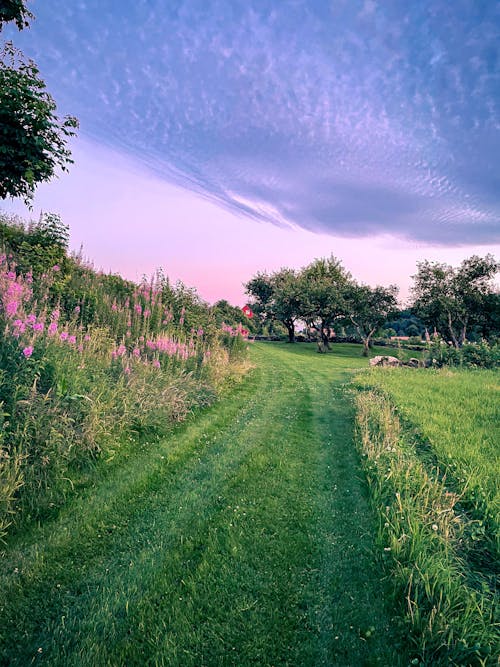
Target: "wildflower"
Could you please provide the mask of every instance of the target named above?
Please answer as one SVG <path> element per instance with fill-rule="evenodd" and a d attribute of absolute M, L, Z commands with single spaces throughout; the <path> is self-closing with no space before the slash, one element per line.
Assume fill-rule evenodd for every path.
<path fill-rule="evenodd" d="M 131 372 L 129 367 L 128 366 L 124 368 L 124 373 L 127 375 L 131 374 L 129 373 Z"/>
<path fill-rule="evenodd" d="M 119 356 L 124 356 L 126 352 L 126 346 L 122 344 L 117 348 L 116 353 Z"/>
<path fill-rule="evenodd" d="M 80 306 L 77 305 L 74 309 L 74 313 L 77 314 L 79 314 L 81 309 Z"/>
<path fill-rule="evenodd" d="M 34 350 L 33 346 L 28 346 L 24 348 L 22 352 L 25 358 L 30 358 L 32 355 Z"/>
<path fill-rule="evenodd" d="M 84 344 L 80 344 L 77 348 L 79 353 L 83 353 L 84 348 L 83 345 Z"/>
<path fill-rule="evenodd" d="M 55 335 L 57 333 L 58 325 L 56 321 L 52 321 L 48 327 L 48 334 L 51 336 Z"/>
<path fill-rule="evenodd" d="M 19 304 L 18 302 L 13 300 L 8 302 L 5 307 L 6 312 L 7 316 L 11 317 L 15 315 L 17 311 Z"/>
<path fill-rule="evenodd" d="M 133 356 L 138 357 L 140 357 L 140 352 L 139 348 L 134 348 L 133 351 Z"/>
<path fill-rule="evenodd" d="M 52 271 L 56 272 L 60 271 L 60 266 L 57 264 L 56 264 L 52 267 Z"/>
<path fill-rule="evenodd" d="M 42 322 L 37 322 L 33 324 L 33 330 L 39 332 L 43 332 L 44 328 L 44 323 Z"/>
<path fill-rule="evenodd" d="M 84 337 L 84 341 L 90 341 L 91 338 L 90 335 L 86 334 Z"/>
<path fill-rule="evenodd" d="M 134 308 L 135 312 L 139 314 L 139 316 L 142 312 L 142 306 L 139 304 L 135 304 Z"/>
<path fill-rule="evenodd" d="M 148 318 L 150 316 L 151 312 L 149 309 L 145 309 L 143 314 L 145 318 Z"/>
<path fill-rule="evenodd" d="M 68 336 L 67 340 L 69 344 L 76 344 L 76 336 L 74 335 L 70 335 L 72 336 Z"/>
<path fill-rule="evenodd" d="M 51 314 L 51 320 L 55 322 L 59 320 L 60 314 L 60 313 L 59 309 L 55 309 Z"/>
<path fill-rule="evenodd" d="M 154 359 L 152 363 L 153 367 L 158 368 L 158 369 L 161 368 L 161 365 L 159 361 L 160 360 Z"/>
<path fill-rule="evenodd" d="M 66 341 L 68 338 L 68 333 L 66 332 L 61 332 L 60 336 L 59 336 L 61 341 Z"/>

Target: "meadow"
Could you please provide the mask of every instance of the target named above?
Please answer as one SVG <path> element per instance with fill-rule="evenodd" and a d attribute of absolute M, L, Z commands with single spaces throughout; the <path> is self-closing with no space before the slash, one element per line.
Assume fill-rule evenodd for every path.
<path fill-rule="evenodd" d="M 92 665 L 293 665 L 490 666 L 498 663 L 499 466 L 498 369 L 466 369 L 465 364 L 496 363 L 490 346 L 475 343 L 448 360 L 463 367 L 423 368 L 369 368 L 362 345 L 337 343 L 319 355 L 317 344 L 250 343 L 243 313 L 225 302 L 217 309 L 202 302 L 194 290 L 171 282 L 160 272 L 138 284 L 97 271 L 81 257 L 67 252 L 67 230 L 57 217 L 47 215 L 29 226 L 0 220 L 0 362 L 0 591 L 0 664 Z M 445 362 L 442 345 L 436 344 L 435 366 Z M 416 352 L 402 349 L 394 352 L 405 360 Z M 387 354 L 387 348 L 373 347 L 368 355 Z"/>
<path fill-rule="evenodd" d="M 97 271 L 79 256 L 71 256 L 67 251 L 68 230 L 57 217 L 48 215 L 28 226 L 8 220 L 0 220 L 0 239 L 5 250 L 0 256 L 0 510 L 0 538 L 33 521 L 43 521 L 58 512 L 72 493 L 106 471 L 119 451 L 128 451 L 134 441 L 155 441 L 195 409 L 213 403 L 225 386 L 245 372 L 243 326 L 219 325 L 209 307 L 200 300 L 195 291 L 180 284 L 172 285 L 160 272 L 138 284 Z"/>
<path fill-rule="evenodd" d="M 500 388 L 498 371 L 445 368 L 437 370 L 375 369 L 356 377 L 357 431 L 373 501 L 379 516 L 379 539 L 392 575 L 395 596 L 408 623 L 423 664 L 480 665 L 495 664 L 500 650 L 500 612 L 497 587 L 499 571 L 499 455 L 500 429 L 498 392 Z"/>

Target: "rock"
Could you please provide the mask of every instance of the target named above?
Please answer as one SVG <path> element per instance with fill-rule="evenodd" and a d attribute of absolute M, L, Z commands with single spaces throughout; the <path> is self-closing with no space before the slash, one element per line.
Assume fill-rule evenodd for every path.
<path fill-rule="evenodd" d="M 410 367 L 417 368 L 420 366 L 420 362 L 418 358 L 410 358 L 406 363 L 405 365 Z"/>
<path fill-rule="evenodd" d="M 391 356 L 382 356 L 378 355 L 373 358 L 369 361 L 370 366 L 400 366 L 401 364 L 400 360 L 395 357 Z"/>

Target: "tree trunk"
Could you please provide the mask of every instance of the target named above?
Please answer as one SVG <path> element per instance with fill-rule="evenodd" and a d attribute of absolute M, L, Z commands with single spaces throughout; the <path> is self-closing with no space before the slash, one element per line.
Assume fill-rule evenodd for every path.
<path fill-rule="evenodd" d="M 295 332 L 294 323 L 289 321 L 288 320 L 285 324 L 288 334 L 288 342 L 291 343 L 295 343 Z"/>
<path fill-rule="evenodd" d="M 453 344 L 456 349 L 459 349 L 460 345 L 455 333 L 452 323 L 451 313 L 449 311 L 448 313 L 448 325 Z"/>
<path fill-rule="evenodd" d="M 369 354 L 370 345 L 370 341 L 368 337 L 364 337 L 363 340 L 363 349 L 362 356 L 367 357 Z"/>
<path fill-rule="evenodd" d="M 328 331 L 324 326 L 321 326 L 321 331 L 320 329 L 321 334 L 321 338 L 323 346 L 328 350 L 332 349 L 329 342 L 329 338 Z"/>

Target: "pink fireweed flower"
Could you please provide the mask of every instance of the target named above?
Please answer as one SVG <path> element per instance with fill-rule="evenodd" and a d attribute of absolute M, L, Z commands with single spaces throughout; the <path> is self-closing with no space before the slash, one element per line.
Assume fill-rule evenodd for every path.
<path fill-rule="evenodd" d="M 58 329 L 58 325 L 56 321 L 55 323 L 54 321 L 50 323 L 47 330 L 49 335 L 52 336 L 56 334 Z"/>
<path fill-rule="evenodd" d="M 6 303 L 5 310 L 8 317 L 13 317 L 17 312 L 19 304 L 18 301 L 13 300 Z"/>
<path fill-rule="evenodd" d="M 154 367 L 158 369 L 161 368 L 161 364 L 160 364 L 159 360 L 155 359 L 152 362 L 153 367 Z"/>
<path fill-rule="evenodd" d="M 79 314 L 81 309 L 80 306 L 77 305 L 74 309 L 74 313 L 77 314 Z"/>
<path fill-rule="evenodd" d="M 131 330 L 129 330 L 131 329 L 127 330 L 126 335 L 126 337 L 130 337 L 131 335 Z"/>
<path fill-rule="evenodd" d="M 45 326 L 43 322 L 37 322 L 33 324 L 33 330 L 39 332 L 43 332 L 44 330 L 44 326 Z"/>
<path fill-rule="evenodd" d="M 59 320 L 60 314 L 60 313 L 59 309 L 55 309 L 51 314 L 51 320 L 55 322 Z"/>
<path fill-rule="evenodd" d="M 11 281 L 17 280 L 16 279 L 17 277 L 15 272 L 11 271 L 10 271 L 6 274 L 6 278 Z"/>
<path fill-rule="evenodd" d="M 76 336 L 74 335 L 70 335 L 69 337 L 68 335 L 67 342 L 70 344 L 76 344 Z"/>
<path fill-rule="evenodd" d="M 138 348 L 134 348 L 133 351 L 133 356 L 138 357 L 140 357 L 140 349 Z"/>
<path fill-rule="evenodd" d="M 24 348 L 22 352 L 25 358 L 28 358 L 32 356 L 34 350 L 33 346 L 28 346 Z"/>
<path fill-rule="evenodd" d="M 64 331 L 63 333 L 62 331 L 59 337 L 61 341 L 66 341 L 68 338 L 68 333 Z"/>
<path fill-rule="evenodd" d="M 141 314 L 142 312 L 142 306 L 139 304 L 135 304 L 134 309 L 136 313 Z"/>
<path fill-rule="evenodd" d="M 31 325 L 35 324 L 37 320 L 37 316 L 33 313 L 31 313 L 27 316 L 26 321 L 26 323 Z"/>
<path fill-rule="evenodd" d="M 83 345 L 84 344 L 80 344 L 77 348 L 79 353 L 83 353 L 84 348 Z"/>
<path fill-rule="evenodd" d="M 117 311 L 118 309 L 116 302 L 113 302 L 113 303 L 111 307 L 112 312 L 113 311 Z"/>
<path fill-rule="evenodd" d="M 131 371 L 129 367 L 128 366 L 124 368 L 124 373 L 127 375 L 129 375 Z"/>
<path fill-rule="evenodd" d="M 147 348 L 153 350 L 155 350 L 157 346 L 157 345 L 154 341 L 150 340 L 147 340 L 146 345 Z"/>
<path fill-rule="evenodd" d="M 52 271 L 56 272 L 60 271 L 60 266 L 57 264 L 56 264 L 52 267 Z"/>
<path fill-rule="evenodd" d="M 143 314 L 145 318 L 148 318 L 150 316 L 151 312 L 149 309 L 145 309 Z"/>
<path fill-rule="evenodd" d="M 116 349 L 116 354 L 119 356 L 124 356 L 126 352 L 126 346 L 122 344 Z"/>
<path fill-rule="evenodd" d="M 197 336 L 201 337 L 202 335 L 203 337 L 204 332 L 205 331 L 201 328 L 200 327 L 197 331 Z"/>

